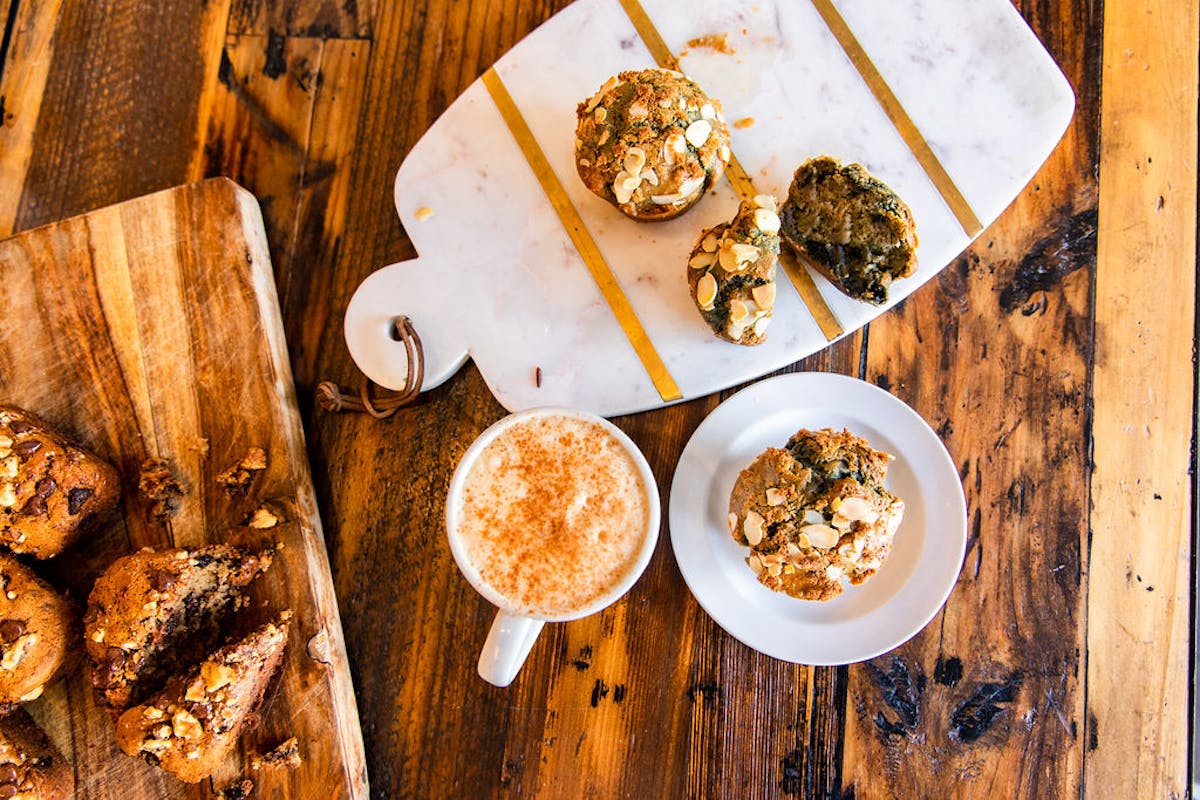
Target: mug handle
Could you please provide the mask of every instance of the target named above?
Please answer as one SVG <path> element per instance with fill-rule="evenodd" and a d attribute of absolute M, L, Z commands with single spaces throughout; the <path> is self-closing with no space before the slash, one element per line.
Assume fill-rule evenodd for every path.
<path fill-rule="evenodd" d="M 537 637 L 544 625 L 543 621 L 515 615 L 499 610 L 495 618 L 483 647 L 478 663 L 478 672 L 481 678 L 497 687 L 506 687 L 511 683 L 526 659 Z"/>

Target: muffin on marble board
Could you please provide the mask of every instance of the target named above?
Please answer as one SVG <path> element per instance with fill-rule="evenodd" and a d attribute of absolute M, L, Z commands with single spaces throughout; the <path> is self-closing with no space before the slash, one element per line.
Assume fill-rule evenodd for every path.
<path fill-rule="evenodd" d="M 625 71 L 607 80 L 592 97 L 578 104 L 575 155 L 578 174 L 588 189 L 637 221 L 656 221 L 674 218 L 691 208 L 721 176 L 731 156 L 730 136 L 719 101 L 709 98 L 698 85 L 677 71 L 660 69 Z"/>
<path fill-rule="evenodd" d="M 145 550 L 117 559 L 97 580 L 91 592 L 85 615 L 85 645 L 92 667 L 91 678 L 97 704 L 117 714 L 157 689 L 182 665 L 195 661 L 219 640 L 218 621 L 238 603 L 249 584 L 270 566 L 273 553 L 220 543 L 195 549 Z"/>
<path fill-rule="evenodd" d="M 766 587 L 804 600 L 829 600 L 844 592 L 843 579 L 857 586 L 875 574 L 887 557 L 903 516 L 904 503 L 884 487 L 891 454 L 873 449 L 866 440 L 847 431 L 801 429 L 788 440 L 785 448 L 768 448 L 739 474 L 729 500 L 729 522 L 731 534 L 738 543 L 751 549 L 746 561 L 760 583 Z"/>
<path fill-rule="evenodd" d="M 871 175 L 859 164 L 844 165 L 827 155 L 807 161 L 796 170 L 780 214 L 782 238 L 789 248 L 819 269 L 844 293 L 856 299 L 877 305 L 887 303 L 890 286 L 894 281 L 912 275 L 916 268 L 918 239 L 911 210 L 886 184 Z"/>
<path fill-rule="evenodd" d="M 0 712 L 18 703 L 32 701 L 41 695 L 45 687 L 61 675 L 73 663 L 78 646 L 79 627 L 77 615 L 70 603 L 11 554 L 0 551 Z"/>
<path fill-rule="evenodd" d="M 92 522 L 115 507 L 120 495 L 120 477 L 111 465 L 75 443 L 32 413 L 12 406 L 0 405 L 0 544 L 14 552 L 42 559 L 52 558 L 70 546 Z"/>
<path fill-rule="evenodd" d="M 0 798 L 27 798 L 31 800 L 68 800 L 73 796 L 75 786 L 73 769 L 33 719 L 22 709 L 17 709 L 0 719 Z"/>
<path fill-rule="evenodd" d="M 703 230 L 690 255 L 687 272 L 690 293 L 704 320 L 718 337 L 737 344 L 756 345 L 765 341 L 767 327 L 771 321 L 776 295 L 775 271 L 780 248 L 779 224 L 774 197 L 767 195 L 759 195 L 740 204 L 739 211 L 731 222 Z"/>
<path fill-rule="evenodd" d="M 128 708 L 117 721 L 116 738 L 121 749 L 171 773 L 185 782 L 196 783 L 210 776 L 254 719 L 270 681 L 281 664 L 286 645 L 291 612 L 284 611 L 275 621 L 266 623 L 239 641 L 215 651 L 184 675 L 174 679 L 161 691 L 142 704 Z"/>

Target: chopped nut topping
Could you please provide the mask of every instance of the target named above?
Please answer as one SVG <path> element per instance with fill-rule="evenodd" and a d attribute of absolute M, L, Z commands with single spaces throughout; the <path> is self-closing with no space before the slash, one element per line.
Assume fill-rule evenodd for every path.
<path fill-rule="evenodd" d="M 764 570 L 763 564 L 757 554 L 753 553 L 747 558 L 747 563 L 755 574 L 757 576 L 761 576 Z"/>
<path fill-rule="evenodd" d="M 98 629 L 91 634 L 91 639 L 95 642 L 101 643 L 104 641 L 106 633 L 105 629 Z"/>
<path fill-rule="evenodd" d="M 14 486 L 10 483 L 5 483 L 0 486 L 0 506 L 7 508 L 14 506 L 17 502 L 17 498 Z"/>
<path fill-rule="evenodd" d="M 646 155 L 643 149 L 636 147 L 630 147 L 623 161 L 623 166 L 625 170 L 632 175 L 639 175 L 646 162 Z"/>
<path fill-rule="evenodd" d="M 714 253 L 700 251 L 689 260 L 689 267 L 693 269 L 702 269 L 712 266 L 716 262 L 716 257 Z"/>
<path fill-rule="evenodd" d="M 757 336 L 762 336 L 769 325 L 771 320 L 770 316 L 764 316 L 757 320 L 753 326 L 752 330 Z"/>
<path fill-rule="evenodd" d="M 13 478 L 17 477 L 19 466 L 19 461 L 17 455 L 10 455 L 0 463 L 0 477 L 9 478 Z"/>
<path fill-rule="evenodd" d="M 719 245 L 719 239 L 715 232 L 709 232 L 704 238 L 701 243 L 701 249 L 705 252 L 713 253 L 717 252 Z"/>
<path fill-rule="evenodd" d="M 172 728 L 175 735 L 181 738 L 187 739 L 196 738 L 203 734 L 203 728 L 198 719 L 185 709 L 179 709 L 172 718 Z"/>
<path fill-rule="evenodd" d="M 729 526 L 731 533 L 736 533 L 737 528 L 738 524 L 738 517 L 736 513 L 730 513 L 728 518 Z"/>
<path fill-rule="evenodd" d="M 705 103 L 700 108 L 700 115 L 702 119 L 710 121 L 714 120 L 716 117 L 716 113 L 714 108 L 711 103 Z"/>
<path fill-rule="evenodd" d="M 162 724 L 154 728 L 152 733 L 155 739 L 168 739 L 172 734 L 172 726 L 168 724 Z"/>
<path fill-rule="evenodd" d="M 618 173 L 613 182 L 613 191 L 618 203 L 622 205 L 629 202 L 632 196 L 639 186 L 641 182 L 639 177 L 623 170 Z"/>
<path fill-rule="evenodd" d="M 776 487 L 766 488 L 765 495 L 767 505 L 772 506 L 777 506 L 783 504 L 786 499 L 785 493 Z"/>
<path fill-rule="evenodd" d="M 201 668 L 201 674 L 207 691 L 211 692 L 221 688 L 231 683 L 236 675 L 235 671 L 229 666 L 212 662 L 205 662 Z"/>
<path fill-rule="evenodd" d="M 185 699 L 192 702 L 202 702 L 205 698 L 205 691 L 203 683 L 196 681 L 189 684 L 184 696 Z"/>
<path fill-rule="evenodd" d="M 30 702 L 37 699 L 43 694 L 44 686 L 38 686 L 27 693 L 19 697 L 19 702 Z"/>
<path fill-rule="evenodd" d="M 143 711 L 143 716 L 149 720 L 156 720 L 164 718 L 164 712 L 160 709 L 154 706 L 146 706 Z"/>
<path fill-rule="evenodd" d="M 603 123 L 607 116 L 607 109 L 602 106 L 598 106 L 594 112 L 594 120 L 598 123 Z"/>
<path fill-rule="evenodd" d="M 719 156 L 722 161 L 727 163 L 730 159 L 732 154 L 730 149 L 728 145 L 723 144 L 719 149 Z"/>

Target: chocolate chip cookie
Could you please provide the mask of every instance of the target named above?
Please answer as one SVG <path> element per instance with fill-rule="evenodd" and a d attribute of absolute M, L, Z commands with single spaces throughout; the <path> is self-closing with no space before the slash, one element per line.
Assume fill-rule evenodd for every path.
<path fill-rule="evenodd" d="M 623 72 L 605 82 L 592 97 L 578 105 L 575 150 L 577 170 L 586 187 L 636 221 L 658 221 L 675 217 L 690 209 L 721 176 L 731 156 L 729 133 L 719 101 L 709 98 L 698 85 L 680 73 L 662 68 Z"/>
<path fill-rule="evenodd" d="M 805 256 L 845 293 L 853 298 L 874 304 L 886 304 L 890 285 L 896 280 L 911 275 L 915 270 L 918 239 L 911 210 L 887 185 L 872 176 L 859 164 L 843 165 L 833 158 L 823 156 L 808 161 L 797 169 L 780 213 L 783 239 L 798 255 Z"/>
<path fill-rule="evenodd" d="M 116 714 L 159 688 L 174 673 L 179 663 L 185 664 L 207 651 L 218 639 L 217 621 L 239 600 L 248 585 L 268 568 L 272 560 L 271 551 L 257 552 L 245 548 L 223 544 L 194 549 L 144 550 L 118 559 L 98 579 L 90 595 L 84 619 L 86 649 L 92 665 L 92 681 L 97 703 Z"/>
<path fill-rule="evenodd" d="M 844 431 L 802 429 L 791 437 L 784 448 L 768 448 L 739 474 L 730 498 L 729 525 L 734 540 L 752 550 L 746 561 L 762 585 L 805 600 L 828 600 L 844 592 L 843 578 L 856 586 L 875 574 L 889 553 L 905 504 L 883 487 L 891 454 L 873 449 L 866 440 Z"/>
<path fill-rule="evenodd" d="M 114 508 L 119 498 L 120 482 L 116 470 L 103 460 L 74 443 L 32 413 L 10 406 L 0 406 L 0 544 L 15 552 L 43 559 L 54 557 L 71 545 L 91 522 Z"/>
<path fill-rule="evenodd" d="M 161 691 L 142 705 L 131 707 L 120 716 L 116 730 L 117 743 L 126 754 L 137 756 L 189 783 L 199 782 L 213 773 L 250 723 L 260 706 L 269 682 L 280 666 L 287 642 L 290 612 L 284 612 L 278 619 L 262 626 L 241 640 L 213 652 L 187 674 L 173 680 Z"/>
<path fill-rule="evenodd" d="M 776 213 L 775 199 L 768 195 L 760 195 L 742 203 L 733 221 L 703 231 L 689 258 L 688 279 L 691 295 L 705 321 L 719 338 L 742 345 L 757 345 L 766 340 L 766 330 L 771 320 L 776 294 L 775 272 L 780 246 L 780 220 Z"/>
<path fill-rule="evenodd" d="M 78 618 L 68 602 L 52 588 L 12 555 L 0 551 L 0 707 L 33 700 L 42 694 L 44 687 L 56 679 L 73 660 L 69 655 L 78 648 Z"/>
<path fill-rule="evenodd" d="M 24 710 L 18 709 L 0 719 L 0 798 L 25 798 L 40 800 L 69 800 L 73 795 L 75 786 L 73 770 L 47 736 Z"/>

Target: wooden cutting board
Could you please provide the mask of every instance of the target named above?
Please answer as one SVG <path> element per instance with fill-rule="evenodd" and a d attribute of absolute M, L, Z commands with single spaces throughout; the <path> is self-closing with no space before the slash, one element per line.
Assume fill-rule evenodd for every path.
<path fill-rule="evenodd" d="M 246 774 L 255 782 L 255 797 L 355 798 L 368 796 L 362 739 L 326 550 L 316 505 L 260 211 L 253 196 L 226 179 L 215 179 L 143 197 L 0 241 L 0 400 L 33 410 L 112 461 L 122 473 L 123 510 L 68 554 L 33 567 L 83 603 L 96 575 L 116 557 L 142 547 L 191 546 L 231 539 L 283 543 L 271 571 L 254 585 L 243 622 L 254 622 L 290 607 L 295 615 L 284 667 L 268 693 L 259 728 L 248 734 L 212 781 L 191 787 L 117 750 L 108 714 L 95 707 L 84 664 L 28 706 L 75 768 L 79 800 L 207 797 Z M 148 456 L 169 459 L 185 489 L 176 513 L 164 522 L 152 518 L 137 485 L 140 465 Z M 215 479 L 254 445 L 267 451 L 268 468 L 254 477 L 245 496 L 231 497 Z M 299 768 L 249 771 L 245 757 L 295 735 L 303 760 Z M 284 524 L 259 532 L 244 525 L 249 515 L 265 501 L 279 512 Z"/>
<path fill-rule="evenodd" d="M 529 35 L 459 97 L 407 155 L 395 180 L 395 208 L 420 257 L 380 269 L 362 284 L 348 307 L 344 332 L 352 356 L 367 376 L 392 389 L 404 385 L 407 364 L 404 345 L 390 337 L 392 316 L 408 315 L 423 340 L 426 359 L 425 389 L 445 380 L 470 356 L 499 401 L 510 411 L 537 405 L 568 405 L 612 416 L 709 394 L 794 363 L 886 312 L 951 262 L 1022 190 L 1058 142 L 1074 110 L 1073 90 L 1009 0 L 912 0 L 900 6 L 887 0 L 577 0 Z M 758 191 L 785 198 L 795 167 L 822 153 L 862 164 L 896 190 L 912 208 L 920 241 L 917 274 L 893 284 L 889 304 L 879 307 L 851 300 L 818 274 L 814 286 L 840 324 L 841 333 L 824 331 L 782 272 L 769 339 L 757 348 L 730 344 L 713 336 L 689 297 L 686 263 L 701 230 L 733 217 L 739 203 L 732 182 L 723 180 L 692 211 L 666 223 L 636 224 L 587 191 L 574 167 L 575 108 L 614 73 L 663 63 L 649 26 L 684 71 L 721 102 L 731 127 L 732 150 Z M 586 266 L 512 128 L 488 77 L 503 84 L 570 204 L 574 207 L 678 392 L 665 392 L 639 356 Z"/>

